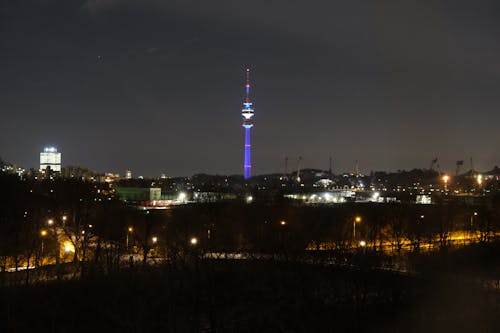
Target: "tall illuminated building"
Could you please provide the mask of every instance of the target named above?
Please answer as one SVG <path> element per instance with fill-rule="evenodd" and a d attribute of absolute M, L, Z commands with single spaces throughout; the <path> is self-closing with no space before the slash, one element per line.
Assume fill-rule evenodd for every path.
<path fill-rule="evenodd" d="M 54 147 L 46 147 L 43 152 L 40 153 L 40 171 L 44 171 L 49 167 L 51 171 L 60 172 L 61 170 L 61 153 L 57 151 L 58 150 Z"/>
<path fill-rule="evenodd" d="M 253 119 L 254 115 L 253 104 L 250 100 L 250 69 L 246 69 L 246 97 L 243 106 L 244 106 L 242 110 L 243 122 L 242 126 L 245 128 L 245 136 L 244 159 L 244 179 L 247 179 L 251 177 L 251 140 L 250 131 L 253 126 Z"/>

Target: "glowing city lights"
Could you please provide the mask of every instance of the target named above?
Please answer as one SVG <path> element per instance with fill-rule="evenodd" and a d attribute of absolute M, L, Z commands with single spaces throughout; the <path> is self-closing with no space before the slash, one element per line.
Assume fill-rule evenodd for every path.
<path fill-rule="evenodd" d="M 180 202 L 185 202 L 186 198 L 187 198 L 187 194 L 184 192 L 180 192 L 177 199 Z"/>
<path fill-rule="evenodd" d="M 75 251 L 75 248 L 73 244 L 69 241 L 65 241 L 63 244 L 64 251 L 67 253 L 73 252 L 72 253 L 76 252 Z"/>

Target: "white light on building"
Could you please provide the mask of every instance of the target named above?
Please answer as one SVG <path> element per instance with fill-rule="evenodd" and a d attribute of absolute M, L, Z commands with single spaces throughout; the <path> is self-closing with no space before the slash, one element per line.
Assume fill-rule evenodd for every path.
<path fill-rule="evenodd" d="M 416 198 L 416 203 L 419 204 L 431 204 L 432 202 L 432 200 L 430 196 L 426 195 L 417 195 Z"/>
<path fill-rule="evenodd" d="M 46 147 L 43 152 L 40 153 L 40 171 L 44 171 L 49 167 L 51 171 L 60 172 L 61 170 L 61 153 L 58 152 L 56 148 L 52 147 Z"/>

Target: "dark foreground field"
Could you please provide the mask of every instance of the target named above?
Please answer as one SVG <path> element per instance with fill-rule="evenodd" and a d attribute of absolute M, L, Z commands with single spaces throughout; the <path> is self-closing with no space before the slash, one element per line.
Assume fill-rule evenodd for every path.
<path fill-rule="evenodd" d="M 201 261 L 141 269 L 126 270 L 103 277 L 28 286 L 7 287 L 0 289 L 0 332 L 250 332 L 500 332 L 500 296 L 497 291 L 486 289 L 454 277 L 432 276 L 411 276 L 379 271 L 364 271 L 287 262 L 259 261 Z"/>

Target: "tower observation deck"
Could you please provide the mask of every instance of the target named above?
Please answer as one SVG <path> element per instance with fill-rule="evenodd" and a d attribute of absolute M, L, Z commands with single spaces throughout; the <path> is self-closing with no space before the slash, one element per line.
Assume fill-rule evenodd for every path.
<path fill-rule="evenodd" d="M 253 126 L 253 121 L 254 113 L 253 104 L 250 100 L 250 69 L 246 69 L 246 85 L 245 87 L 246 95 L 242 111 L 243 123 L 242 125 L 245 129 L 245 135 L 244 158 L 244 179 L 247 179 L 251 177 L 251 140 L 250 131 Z"/>

